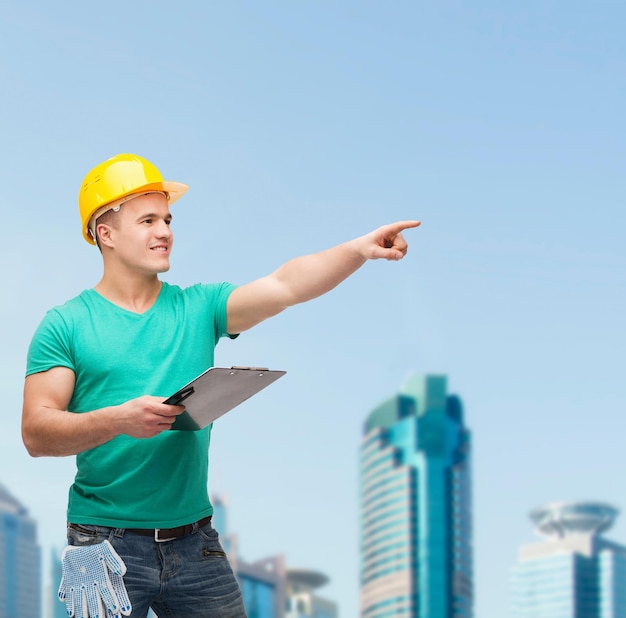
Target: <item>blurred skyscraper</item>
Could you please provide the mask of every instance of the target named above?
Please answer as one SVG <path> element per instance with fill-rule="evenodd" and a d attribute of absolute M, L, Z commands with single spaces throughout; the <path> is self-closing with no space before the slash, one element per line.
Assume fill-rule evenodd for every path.
<path fill-rule="evenodd" d="M 286 569 L 284 556 L 278 555 L 250 563 L 243 560 L 239 555 L 238 536 L 229 533 L 228 524 L 228 511 L 226 502 L 221 496 L 211 496 L 214 509 L 213 524 L 220 535 L 220 540 L 228 556 L 241 588 L 248 618 L 338 618 L 337 607 L 335 603 L 316 595 L 314 590 L 327 582 L 328 578 L 320 573 L 299 569 Z"/>
<path fill-rule="evenodd" d="M 515 618 L 626 618 L 626 547 L 602 538 L 601 534 L 612 526 L 618 511 L 610 505 L 591 502 L 555 503 L 535 510 L 529 514 L 539 533 L 547 537 L 547 541 L 521 546 L 519 560 L 512 572 L 512 613 Z"/>
<path fill-rule="evenodd" d="M 464 427 L 462 404 L 458 397 L 447 394 L 447 377 L 436 375 L 418 375 L 409 379 L 399 393 L 374 409 L 366 420 L 360 454 L 361 618 L 470 618 L 473 614 L 472 537 L 470 462 L 470 432 Z"/>
<path fill-rule="evenodd" d="M 214 508 L 213 525 L 220 535 L 220 541 L 229 558 L 230 563 L 240 584 L 248 618 L 283 618 L 285 605 L 285 594 L 286 576 L 283 556 L 276 556 L 250 563 L 243 561 L 239 555 L 238 535 L 230 534 L 228 526 L 228 509 L 225 498 L 219 496 L 212 496 L 211 500 Z"/>
<path fill-rule="evenodd" d="M 318 572 L 302 569 L 287 569 L 287 609 L 285 618 L 338 618 L 338 609 L 336 603 L 317 595 L 315 590 L 329 582 L 328 577 Z"/>
<path fill-rule="evenodd" d="M 41 618 L 41 584 L 40 551 L 36 536 L 36 523 L 28 514 L 26 509 L 0 483 L 0 618 Z"/>
<path fill-rule="evenodd" d="M 58 591 L 62 576 L 62 570 L 61 551 L 53 547 L 50 551 L 50 568 L 49 572 L 50 580 L 47 589 L 46 595 L 48 603 L 45 614 L 46 618 L 67 618 L 66 604 L 58 599 Z"/>

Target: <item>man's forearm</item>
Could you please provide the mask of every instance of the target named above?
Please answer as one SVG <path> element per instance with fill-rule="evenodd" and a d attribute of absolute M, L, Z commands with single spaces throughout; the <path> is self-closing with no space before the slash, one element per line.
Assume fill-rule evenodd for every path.
<path fill-rule="evenodd" d="M 358 240 L 353 240 L 315 254 L 306 255 L 290 260 L 275 271 L 272 276 L 278 280 L 285 291 L 286 306 L 290 306 L 308 301 L 324 294 L 330 291 L 350 276 L 365 263 L 367 259 L 358 251 Z"/>
<path fill-rule="evenodd" d="M 47 456 L 54 456 L 58 457 L 74 455 L 101 445 L 109 441 L 118 435 L 112 416 L 112 410 L 108 408 L 80 414 L 49 408 L 43 408 L 30 416 L 31 421 L 23 423 L 22 430 L 23 440 L 29 454 L 34 457 Z"/>

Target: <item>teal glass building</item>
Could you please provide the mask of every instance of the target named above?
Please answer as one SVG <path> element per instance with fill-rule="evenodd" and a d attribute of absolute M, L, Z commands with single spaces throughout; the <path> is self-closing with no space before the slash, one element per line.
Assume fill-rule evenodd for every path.
<path fill-rule="evenodd" d="M 29 516 L 26 509 L 0 484 L 0 618 L 41 618 L 41 591 L 40 547 L 37 542 L 35 521 Z"/>
<path fill-rule="evenodd" d="M 512 569 L 512 618 L 626 618 L 626 548 L 602 537 L 603 533 L 612 526 L 618 511 L 610 505 L 593 502 L 575 502 L 571 503 L 554 503 L 532 511 L 531 516 L 537 531 L 547 539 L 543 542 L 521 546 L 518 564 Z"/>
<path fill-rule="evenodd" d="M 447 393 L 447 377 L 440 375 L 418 375 L 409 379 L 398 394 L 384 402 L 370 413 L 365 423 L 360 454 L 360 618 L 471 618 L 473 611 L 470 434 L 464 424 L 462 404 L 458 397 Z"/>

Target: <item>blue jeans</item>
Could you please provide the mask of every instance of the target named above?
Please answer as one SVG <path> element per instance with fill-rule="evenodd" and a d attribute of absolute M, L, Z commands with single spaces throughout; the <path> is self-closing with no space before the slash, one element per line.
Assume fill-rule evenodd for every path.
<path fill-rule="evenodd" d="M 127 566 L 124 580 L 132 606 L 132 618 L 145 618 L 150 607 L 156 612 L 159 618 L 247 618 L 240 589 L 215 530 L 210 522 L 201 528 L 196 523 L 191 534 L 175 540 L 157 543 L 152 537 L 140 535 L 127 530 L 99 526 L 83 525 L 67 528 L 68 544 L 76 546 L 90 545 L 108 540 Z"/>

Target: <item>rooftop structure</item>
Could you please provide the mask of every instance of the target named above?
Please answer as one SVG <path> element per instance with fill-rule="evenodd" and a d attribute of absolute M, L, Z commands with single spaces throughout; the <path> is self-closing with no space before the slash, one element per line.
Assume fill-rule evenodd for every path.
<path fill-rule="evenodd" d="M 312 590 L 321 587 L 329 582 L 329 578 L 321 572 L 305 569 L 288 568 L 287 571 L 287 581 L 289 585 L 296 586 L 306 587 Z"/>
<path fill-rule="evenodd" d="M 573 535 L 584 534 L 599 535 L 611 528 L 619 512 L 616 508 L 605 503 L 584 501 L 586 502 L 555 502 L 536 509 L 530 513 L 530 517 L 534 524 L 538 533 L 549 538 L 562 538 Z"/>

